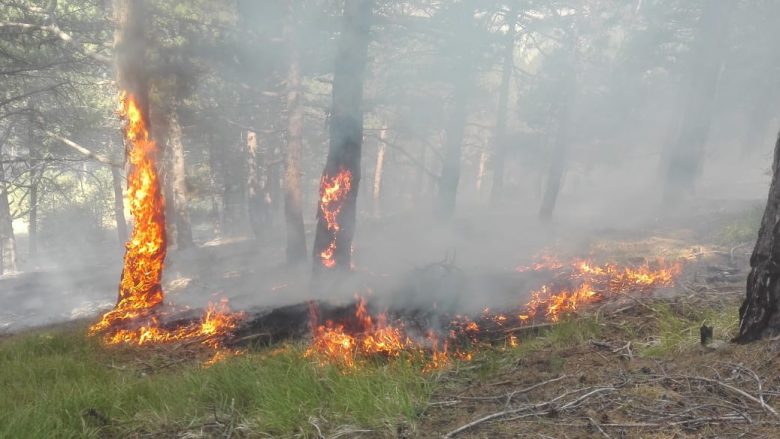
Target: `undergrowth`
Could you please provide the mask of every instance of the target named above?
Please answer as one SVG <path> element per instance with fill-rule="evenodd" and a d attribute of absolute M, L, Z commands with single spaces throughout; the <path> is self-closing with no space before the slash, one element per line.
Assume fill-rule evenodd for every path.
<path fill-rule="evenodd" d="M 211 436 L 230 434 L 249 437 L 318 437 L 319 431 L 332 433 L 353 426 L 371 430 L 380 435 L 393 436 L 398 428 L 409 428 L 420 409 L 427 401 L 432 387 L 432 375 L 421 373 L 421 366 L 409 361 L 375 362 L 354 370 L 346 370 L 333 366 L 322 366 L 303 356 L 300 348 L 294 346 L 229 358 L 209 368 L 193 362 L 149 373 L 121 366 L 127 359 L 106 350 L 98 342 L 75 331 L 57 333 L 45 332 L 13 338 L 0 343 L 0 437 L 16 438 L 63 437 L 129 437 L 149 435 L 176 436 L 186 432 Z"/>

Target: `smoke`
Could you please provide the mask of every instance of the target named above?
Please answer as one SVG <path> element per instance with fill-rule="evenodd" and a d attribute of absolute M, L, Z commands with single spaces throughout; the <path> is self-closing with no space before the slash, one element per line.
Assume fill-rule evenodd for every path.
<path fill-rule="evenodd" d="M 512 75 L 509 81 L 506 135 L 500 140 L 495 135 L 509 2 L 378 2 L 372 20 L 363 106 L 365 123 L 353 273 L 343 278 L 315 279 L 309 266 L 285 267 L 282 183 L 288 50 L 282 34 L 292 15 L 301 56 L 305 115 L 302 192 L 308 249 L 312 246 L 320 178 L 326 157 L 330 125 L 331 89 L 343 2 L 327 0 L 265 1 L 243 1 L 232 9 L 221 2 L 199 2 L 183 13 L 160 1 L 149 1 L 150 30 L 145 51 L 152 69 L 153 104 L 177 99 L 183 134 L 188 202 L 197 248 L 170 250 L 166 262 L 164 284 L 167 302 L 196 307 L 226 296 L 234 309 L 264 309 L 315 299 L 345 302 L 360 292 L 377 308 L 431 308 L 466 313 L 524 303 L 533 282 L 512 270 L 547 249 L 566 254 L 588 255 L 595 240 L 617 238 L 643 239 L 677 226 L 695 229 L 697 217 L 740 211 L 748 202 L 765 198 L 772 144 L 777 124 L 777 54 L 776 6 L 736 5 L 728 15 L 726 43 L 707 31 L 703 18 L 715 2 L 660 0 L 614 6 L 614 2 L 572 0 L 563 8 L 553 1 L 518 10 Z M 36 258 L 26 253 L 24 233 L 19 233 L 21 273 L 0 278 L 0 331 L 91 315 L 115 300 L 123 248 L 115 243 L 110 209 L 104 209 L 99 244 L 90 245 L 80 231 L 64 240 L 43 240 Z M 266 233 L 256 240 L 248 226 L 246 131 L 257 132 L 263 185 L 270 210 Z M 464 107 L 455 215 L 446 221 L 434 217 L 458 104 Z M 540 221 L 538 215 L 551 168 L 559 159 L 564 170 L 551 222 Z M 498 140 L 506 149 L 503 188 L 497 204 L 489 203 L 497 163 L 492 160 Z M 75 184 L 64 196 L 44 198 L 41 209 L 52 214 L 80 193 Z M 380 140 L 386 146 L 376 217 L 372 197 Z M 104 199 L 111 199 L 110 175 L 97 163 L 83 165 L 102 178 Z M 118 125 L 80 141 L 109 148 L 104 132 L 118 132 Z M 688 154 L 675 154 L 703 137 L 703 144 Z M 669 171 L 669 162 L 679 159 L 692 161 Z M 707 113 L 706 128 L 690 114 Z M 679 204 L 666 203 L 669 193 L 683 197 Z M 696 89 L 704 81 L 715 85 L 712 91 Z M 701 130 L 688 136 L 686 123 Z M 65 227 L 47 233 L 68 235 Z"/>

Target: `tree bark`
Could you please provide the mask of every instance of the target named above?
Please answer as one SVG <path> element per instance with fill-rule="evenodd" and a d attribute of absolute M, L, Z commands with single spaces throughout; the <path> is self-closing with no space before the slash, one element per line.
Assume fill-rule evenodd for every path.
<path fill-rule="evenodd" d="M 721 53 L 727 37 L 727 27 L 729 11 L 732 2 L 728 0 L 711 0 L 704 3 L 694 48 L 684 111 L 676 140 L 667 146 L 663 199 L 667 205 L 675 205 L 693 195 L 696 180 L 700 173 L 703 151 L 709 135 L 713 108 L 718 84 L 722 59 Z"/>
<path fill-rule="evenodd" d="M 746 297 L 739 310 L 740 321 L 739 332 L 734 341 L 743 343 L 780 334 L 780 148 L 780 136 L 775 146 L 772 168 L 773 174 L 767 202 L 761 223 L 756 244 L 750 259 L 751 271 L 747 280 Z"/>
<path fill-rule="evenodd" d="M 118 238 L 120 246 L 124 247 L 125 244 L 128 238 L 128 231 L 126 219 L 124 213 L 124 198 L 122 186 L 122 177 L 118 169 L 114 166 L 110 167 L 112 174 L 112 183 L 114 194 L 114 213 L 116 224 Z"/>
<path fill-rule="evenodd" d="M 490 199 L 492 204 L 498 203 L 501 197 L 503 189 L 507 142 L 506 135 L 508 107 L 511 78 L 514 68 L 515 30 L 517 18 L 517 13 L 514 6 L 509 11 L 507 21 L 508 28 L 504 52 L 501 84 L 499 90 L 499 99 L 496 124 L 493 140 L 493 147 L 494 151 L 493 160 L 493 182 L 491 190 Z"/>
<path fill-rule="evenodd" d="M 284 197 L 284 209 L 286 236 L 286 260 L 288 264 L 298 264 L 304 262 L 306 258 L 306 241 L 303 217 L 301 180 L 303 171 L 301 166 L 303 143 L 304 115 L 302 101 L 300 57 L 296 35 L 293 6 L 295 2 L 289 1 L 288 5 L 289 11 L 285 31 L 288 48 L 289 60 L 287 80 L 287 140 L 285 152 Z"/>
<path fill-rule="evenodd" d="M 486 169 L 487 161 L 488 157 L 486 152 L 482 151 L 480 154 L 477 170 L 476 183 L 476 190 L 477 194 L 481 199 L 482 190 Z"/>
<path fill-rule="evenodd" d="M 379 132 L 379 138 L 377 156 L 375 167 L 373 190 L 372 195 L 373 215 L 375 218 L 379 218 L 381 212 L 380 200 L 385 153 L 387 144 L 387 127 L 385 124 Z"/>
<path fill-rule="evenodd" d="M 347 0 L 345 4 L 342 29 L 340 37 L 333 80 L 329 151 L 320 186 L 320 201 L 318 205 L 318 222 L 313 249 L 314 267 L 315 271 L 326 269 L 347 270 L 351 269 L 352 244 L 355 230 L 357 196 L 361 174 L 361 154 L 363 135 L 363 85 L 367 60 L 367 51 L 369 39 L 370 22 L 374 0 Z M 324 204 L 322 200 L 326 184 L 341 175 L 346 175 L 347 190 L 334 211 L 337 228 L 329 227 Z M 332 253 L 331 264 L 326 262 L 324 255 L 330 249 Z"/>

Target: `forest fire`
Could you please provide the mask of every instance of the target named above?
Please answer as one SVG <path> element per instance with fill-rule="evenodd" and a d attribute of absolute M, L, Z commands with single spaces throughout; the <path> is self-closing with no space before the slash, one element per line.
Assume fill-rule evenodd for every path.
<path fill-rule="evenodd" d="M 326 223 L 327 230 L 331 236 L 330 241 L 326 249 L 319 254 L 320 260 L 323 266 L 327 268 L 334 268 L 336 265 L 335 255 L 336 249 L 336 237 L 341 229 L 338 218 L 352 185 L 352 173 L 347 169 L 341 169 L 337 175 L 331 177 L 323 174 L 320 185 L 320 199 L 319 206 L 320 214 Z"/>
<path fill-rule="evenodd" d="M 162 306 L 164 295 L 161 285 L 166 249 L 164 203 L 156 165 L 158 149 L 156 144 L 150 136 L 146 117 L 134 96 L 124 92 L 120 94 L 119 116 L 124 122 L 123 129 L 129 163 L 127 199 L 134 222 L 132 235 L 127 243 L 123 270 L 119 287 L 119 297 L 115 308 L 103 315 L 100 321 L 89 328 L 92 334 L 104 333 L 104 339 L 109 345 L 122 343 L 140 345 L 175 342 L 187 339 L 199 339 L 204 344 L 218 349 L 222 337 L 234 330 L 241 315 L 229 312 L 226 301 L 209 305 L 204 316 L 198 322 L 189 322 L 168 329 L 161 324 L 162 312 L 158 309 Z"/>
<path fill-rule="evenodd" d="M 391 326 L 387 311 L 374 318 L 369 314 L 366 299 L 359 296 L 353 317 L 340 322 L 328 321 L 321 325 L 317 324 L 316 308 L 310 315 L 313 339 L 305 354 L 326 362 L 354 368 L 359 359 L 372 357 L 397 358 L 404 352 L 417 355 L 428 354 L 426 369 L 438 368 L 448 364 L 453 357 L 468 361 L 472 355 L 471 347 L 477 346 L 485 340 L 492 340 L 497 333 L 504 334 L 502 329 L 527 326 L 535 324 L 559 322 L 565 315 L 575 313 L 591 305 L 619 295 L 635 292 L 648 292 L 657 288 L 672 286 L 682 271 L 682 262 L 668 263 L 661 259 L 634 267 L 622 266 L 615 263 L 596 264 L 590 261 L 579 259 L 565 264 L 551 258 L 535 266 L 535 270 L 553 271 L 552 278 L 530 293 L 530 300 L 513 312 L 499 313 L 486 309 L 473 319 L 468 316 L 454 316 L 443 334 L 429 330 L 425 336 L 416 338 L 407 334 L 404 316 L 399 316 Z M 503 335 L 507 347 L 516 347 L 519 342 L 515 335 Z"/>
<path fill-rule="evenodd" d="M 127 243 L 123 270 L 120 282 L 118 302 L 113 310 L 105 314 L 101 320 L 90 329 L 94 332 L 102 331 L 123 321 L 149 316 L 151 310 L 163 303 L 163 294 L 161 281 L 166 250 L 164 203 L 156 166 L 158 149 L 156 143 L 151 139 L 145 116 L 133 95 L 122 92 L 120 96 L 119 116 L 124 122 L 123 130 L 126 141 L 127 158 L 130 166 L 127 178 L 127 200 L 135 225 L 130 239 Z"/>

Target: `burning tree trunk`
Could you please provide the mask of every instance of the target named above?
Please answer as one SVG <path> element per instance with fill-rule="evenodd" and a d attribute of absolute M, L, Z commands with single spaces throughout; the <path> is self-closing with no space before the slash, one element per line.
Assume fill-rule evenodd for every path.
<path fill-rule="evenodd" d="M 380 216 L 380 197 L 382 185 L 382 180 L 385 154 L 387 143 L 387 127 L 385 124 L 379 132 L 379 140 L 374 177 L 374 183 L 372 196 L 373 210 L 373 214 L 376 219 Z"/>
<path fill-rule="evenodd" d="M 765 336 L 772 336 L 780 333 L 780 136 L 774 149 L 774 159 L 772 165 L 773 176 L 769 191 L 768 199 L 759 232 L 757 241 L 750 260 L 751 271 L 747 279 L 746 297 L 739 311 L 740 317 L 739 334 L 734 341 L 741 342 L 749 342 Z"/>
<path fill-rule="evenodd" d="M 502 76 L 499 92 L 499 99 L 497 117 L 495 131 L 493 141 L 494 146 L 493 167 L 493 184 L 491 190 L 491 203 L 496 204 L 500 199 L 503 190 L 506 153 L 506 130 L 510 84 L 514 66 L 515 32 L 517 17 L 517 13 L 514 7 L 508 13 L 506 20 L 508 28 L 504 50 L 504 54 Z"/>
<path fill-rule="evenodd" d="M 286 232 L 286 259 L 288 264 L 302 263 L 306 257 L 306 241 L 303 217 L 301 180 L 302 172 L 301 167 L 303 140 L 304 117 L 301 93 L 300 57 L 296 35 L 293 9 L 294 1 L 288 3 L 289 11 L 285 32 L 289 50 L 289 67 L 287 79 L 287 141 L 285 153 L 284 198 L 284 208 Z"/>
<path fill-rule="evenodd" d="M 128 242 L 120 284 L 116 311 L 121 312 L 150 310 L 163 302 L 163 292 L 161 286 L 162 271 L 166 250 L 164 204 L 156 165 L 157 159 L 157 146 L 150 136 L 149 125 L 149 107 L 148 91 L 145 73 L 142 69 L 144 56 L 144 3 L 140 0 L 115 0 L 114 13 L 117 26 L 114 42 L 117 66 L 118 85 L 122 88 L 120 114 L 123 121 L 126 156 L 129 163 L 127 188 L 130 210 L 134 219 L 134 225 L 131 238 Z M 107 314 L 95 329 L 103 329 L 112 322 Z"/>
<path fill-rule="evenodd" d="M 329 155 L 321 179 L 317 218 L 318 222 L 313 250 L 315 270 L 328 269 L 351 269 L 352 242 L 355 229 L 357 196 L 360 178 L 360 167 L 363 130 L 363 114 L 362 109 L 363 83 L 367 59 L 367 51 L 373 0 L 347 0 L 345 4 L 342 31 L 340 38 L 333 81 Z"/>
<path fill-rule="evenodd" d="M 676 204 L 693 193 L 695 181 L 700 171 L 703 150 L 709 134 L 714 100 L 716 95 L 721 63 L 721 53 L 727 33 L 726 29 L 730 0 L 713 0 L 704 3 L 702 15 L 699 22 L 698 34 L 695 43 L 684 112 L 676 140 L 667 146 L 664 191 L 664 201 L 669 204 Z"/>

